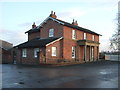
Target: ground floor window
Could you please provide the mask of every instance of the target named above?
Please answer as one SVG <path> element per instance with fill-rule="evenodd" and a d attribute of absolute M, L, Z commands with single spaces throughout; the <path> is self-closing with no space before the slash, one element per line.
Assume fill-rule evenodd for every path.
<path fill-rule="evenodd" d="M 22 57 L 27 57 L 27 49 L 25 48 L 26 49 L 22 49 Z"/>
<path fill-rule="evenodd" d="M 72 47 L 72 58 L 75 58 L 75 47 Z"/>
<path fill-rule="evenodd" d="M 56 56 L 56 54 L 57 48 L 56 47 L 52 47 L 52 56 Z"/>
<path fill-rule="evenodd" d="M 39 48 L 34 48 L 34 57 L 37 58 L 38 56 Z"/>

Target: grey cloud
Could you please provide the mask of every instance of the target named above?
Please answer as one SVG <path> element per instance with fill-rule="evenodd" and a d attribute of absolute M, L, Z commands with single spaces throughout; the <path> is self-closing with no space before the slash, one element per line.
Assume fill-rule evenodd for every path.
<path fill-rule="evenodd" d="M 6 29 L 2 30 L 4 29 L 0 30 L 1 36 L 0 34 L 0 39 L 13 43 L 13 45 L 16 45 L 20 43 L 21 42 L 25 42 L 23 41 L 27 40 L 27 35 L 25 35 L 23 31 L 17 30 L 16 31 L 12 30 L 4 30 Z"/>
<path fill-rule="evenodd" d="M 32 21 L 30 24 L 30 22 L 26 22 L 26 23 L 19 24 L 20 27 L 28 26 L 32 25 Z"/>

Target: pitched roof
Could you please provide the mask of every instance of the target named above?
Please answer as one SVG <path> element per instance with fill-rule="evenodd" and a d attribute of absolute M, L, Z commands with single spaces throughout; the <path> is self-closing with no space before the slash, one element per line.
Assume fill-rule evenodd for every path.
<path fill-rule="evenodd" d="M 34 29 L 32 29 L 24 33 L 28 33 L 40 31 L 40 28 L 42 28 L 42 26 L 46 21 L 50 19 L 65 26 L 70 27 L 74 29 L 81 30 L 79 31 L 84 31 L 84 32 L 98 35 L 101 35 L 97 33 L 88 29 L 80 27 L 81 26 L 77 26 L 69 23 L 55 18 L 49 17 L 47 18 L 38 26 Z"/>
<path fill-rule="evenodd" d="M 66 26 L 82 31 L 85 31 L 83 32 L 94 34 L 99 35 L 101 35 L 97 33 L 88 29 L 80 27 L 81 26 L 74 25 L 64 21 L 57 19 L 55 20 L 57 20 L 65 24 L 63 25 Z"/>
<path fill-rule="evenodd" d="M 38 32 L 40 31 L 40 28 L 36 28 L 38 27 L 34 28 L 33 28 L 25 32 L 25 33 L 29 33 Z"/>
<path fill-rule="evenodd" d="M 28 41 L 17 46 L 15 47 L 21 48 L 34 47 L 43 47 L 47 45 L 45 44 L 49 44 L 49 43 L 58 39 L 60 38 L 58 37 L 54 38 L 56 37 L 51 37 L 49 38 L 36 38 L 32 40 Z"/>

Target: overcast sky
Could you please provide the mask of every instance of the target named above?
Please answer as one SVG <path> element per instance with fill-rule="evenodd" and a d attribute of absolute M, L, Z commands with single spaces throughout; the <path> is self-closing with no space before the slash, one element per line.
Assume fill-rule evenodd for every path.
<path fill-rule="evenodd" d="M 116 21 L 118 9 L 118 1 L 120 0 L 30 0 L 20 0 L 19 2 L 14 0 L 1 0 L 0 3 L 0 39 L 7 41 L 14 44 L 15 45 L 17 45 L 23 42 L 27 41 L 27 34 L 25 34 L 26 31 L 30 29 L 33 22 L 36 22 L 36 25 L 39 25 L 43 20 L 47 18 L 52 10 L 56 12 L 57 18 L 67 22 L 72 23 L 73 18 L 74 19 L 78 21 L 79 26 L 89 29 L 102 35 L 101 37 L 100 35 L 100 51 L 108 51 L 109 49 L 109 40 L 112 35 L 115 31 L 117 27 L 116 25 Z"/>

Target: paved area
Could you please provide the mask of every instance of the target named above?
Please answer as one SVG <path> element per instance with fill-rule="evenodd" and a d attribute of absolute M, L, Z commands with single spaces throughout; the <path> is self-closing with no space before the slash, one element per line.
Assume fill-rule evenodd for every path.
<path fill-rule="evenodd" d="M 96 62 L 92 62 L 78 65 L 66 66 L 55 67 L 45 66 L 30 66 L 18 65 L 6 64 L 2 65 L 2 88 L 118 88 L 118 62 L 104 61 L 100 61 Z"/>

